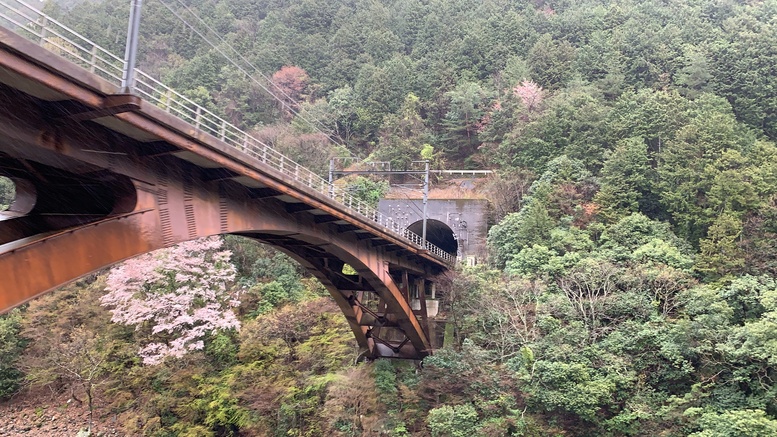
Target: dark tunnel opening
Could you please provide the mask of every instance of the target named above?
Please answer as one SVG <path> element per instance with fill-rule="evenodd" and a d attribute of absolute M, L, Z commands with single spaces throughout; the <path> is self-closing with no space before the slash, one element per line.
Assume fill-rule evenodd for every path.
<path fill-rule="evenodd" d="M 456 255 L 459 247 L 454 233 L 450 227 L 444 223 L 440 221 L 432 219 L 427 219 L 427 241 L 428 241 L 446 252 Z M 408 226 L 408 230 L 422 236 L 423 221 L 420 220 Z"/>

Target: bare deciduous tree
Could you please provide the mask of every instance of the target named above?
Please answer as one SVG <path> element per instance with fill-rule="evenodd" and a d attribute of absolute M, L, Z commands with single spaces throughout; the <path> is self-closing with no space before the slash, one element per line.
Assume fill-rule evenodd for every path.
<path fill-rule="evenodd" d="M 34 384 L 65 384 L 70 390 L 72 399 L 81 404 L 85 402 L 79 398 L 77 391 L 79 387 L 84 393 L 89 413 L 88 426 L 91 431 L 94 408 L 94 402 L 96 391 L 107 371 L 106 364 L 109 354 L 102 336 L 83 327 L 76 327 L 70 331 L 55 333 L 46 337 L 37 338 L 34 348 L 38 349 L 39 353 L 29 354 L 26 364 L 27 379 Z"/>
<path fill-rule="evenodd" d="M 520 210 L 523 199 L 527 194 L 535 175 L 529 170 L 518 169 L 503 173 L 496 173 L 490 176 L 486 183 L 485 187 L 491 207 L 489 221 L 492 223 L 497 223 L 503 219 L 507 214 Z"/>
<path fill-rule="evenodd" d="M 576 268 L 559 280 L 559 285 L 566 295 L 577 314 L 583 322 L 592 340 L 596 338 L 601 327 L 601 318 L 609 301 L 611 295 L 617 288 L 617 278 L 620 272 L 619 268 L 608 262 L 602 262 L 592 261 Z"/>

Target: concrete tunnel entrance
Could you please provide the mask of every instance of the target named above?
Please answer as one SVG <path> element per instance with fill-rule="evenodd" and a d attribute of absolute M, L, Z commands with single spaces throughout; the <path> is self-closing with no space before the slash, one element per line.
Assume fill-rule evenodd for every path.
<path fill-rule="evenodd" d="M 458 251 L 458 243 L 455 234 L 449 226 L 440 221 L 432 219 L 427 219 L 427 241 L 445 251 L 455 255 Z M 419 235 L 422 235 L 423 221 L 419 220 L 409 225 L 407 229 Z"/>

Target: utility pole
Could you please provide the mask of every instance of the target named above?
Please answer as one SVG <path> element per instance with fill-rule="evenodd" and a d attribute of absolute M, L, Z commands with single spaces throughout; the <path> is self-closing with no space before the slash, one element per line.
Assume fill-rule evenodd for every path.
<path fill-rule="evenodd" d="M 423 187 L 423 213 L 422 234 L 422 238 L 423 248 L 426 249 L 427 247 L 427 206 L 428 202 L 429 182 L 429 176 L 430 164 L 429 160 L 425 160 L 425 171 Z"/>
<path fill-rule="evenodd" d="M 141 12 L 142 0 L 132 0 L 131 4 L 126 46 L 121 88 L 122 88 L 122 93 L 133 94 L 135 82 L 135 70 L 139 33 L 139 28 Z"/>

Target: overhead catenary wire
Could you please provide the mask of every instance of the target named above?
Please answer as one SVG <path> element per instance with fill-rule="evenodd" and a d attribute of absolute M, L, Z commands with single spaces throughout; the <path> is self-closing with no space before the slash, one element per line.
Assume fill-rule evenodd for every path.
<path fill-rule="evenodd" d="M 186 26 L 194 32 L 223 57 L 253 82 L 266 92 L 297 117 L 302 120 L 315 130 L 323 135 L 334 144 L 341 147 L 357 159 L 359 158 L 343 143 L 337 140 L 329 133 L 320 128 L 329 129 L 320 120 L 314 119 L 315 123 L 304 116 L 287 102 L 288 101 L 298 105 L 296 101 L 278 85 L 256 67 L 225 40 L 181 0 L 176 0 L 179 4 L 205 28 L 207 32 L 215 36 L 222 45 L 228 48 L 246 65 L 242 66 L 225 52 L 221 48 L 183 17 L 164 0 L 158 0 L 161 4 Z M 271 90 L 263 83 L 255 78 L 252 72 L 259 75 L 276 89 L 278 93 L 283 95 L 288 100 L 284 100 Z M 248 68 L 253 72 L 246 71 Z"/>
<path fill-rule="evenodd" d="M 217 50 L 231 63 L 237 67 L 253 81 L 296 116 L 303 120 L 316 130 L 324 135 L 332 142 L 343 147 L 350 153 L 352 153 L 345 145 L 340 143 L 332 137 L 329 133 L 325 132 L 315 125 L 316 123 L 325 129 L 327 128 L 320 120 L 314 119 L 315 123 L 304 117 L 297 110 L 264 86 L 261 82 L 257 81 L 253 76 L 238 65 L 237 62 L 224 53 L 213 43 L 198 31 L 187 21 L 173 10 L 162 0 L 159 1 L 188 27 L 189 27 L 207 42 L 212 47 Z M 275 88 L 279 92 L 291 102 L 298 105 L 298 102 L 267 76 L 260 70 L 256 67 L 206 23 L 193 11 L 185 4 L 180 0 L 176 1 L 198 21 L 225 46 L 227 47 L 254 72 L 258 74 Z"/>
<path fill-rule="evenodd" d="M 419 216 L 423 217 L 423 211 L 415 202 L 422 199 L 411 199 L 409 195 L 406 193 L 402 192 L 398 193 L 402 196 L 403 196 L 403 200 L 408 201 L 407 205 L 408 205 L 413 209 L 414 209 Z"/>

